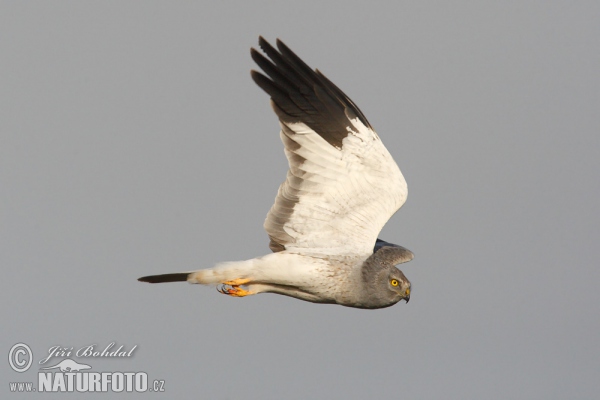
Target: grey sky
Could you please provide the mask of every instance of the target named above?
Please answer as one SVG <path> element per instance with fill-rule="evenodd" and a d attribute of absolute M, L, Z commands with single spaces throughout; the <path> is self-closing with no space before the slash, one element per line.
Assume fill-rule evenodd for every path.
<path fill-rule="evenodd" d="M 596 2 L 400 2 L 396 4 L 351 2 L 2 2 L 0 6 L 0 258 L 4 274 L 0 284 L 0 352 L 6 355 L 13 343 L 26 342 L 34 353 L 34 367 L 21 375 L 0 362 L 0 397 L 8 395 L 8 381 L 37 381 L 38 362 L 52 346 L 139 345 L 132 359 L 87 359 L 96 371 L 146 371 L 151 379 L 164 379 L 171 398 L 291 398 L 593 399 L 600 393 L 600 311 L 597 288 L 600 276 L 596 251 L 600 237 L 600 73 L 600 5 Z M 410 302 L 376 312 L 313 304 L 271 294 L 232 299 L 208 288 L 182 284 L 147 285 L 135 280 L 144 275 L 208 267 L 220 261 L 248 259 L 270 251 L 262 223 L 287 170 L 275 116 L 264 93 L 250 80 L 250 49 L 260 34 L 272 42 L 278 36 L 313 67 L 317 67 L 353 99 L 371 122 L 404 173 L 410 190 L 407 203 L 390 221 L 379 237 L 412 249 L 417 258 L 400 267 L 413 284 Z M 107 398 L 106 394 L 85 393 L 80 397 Z M 14 398 L 42 398 L 39 393 Z"/>

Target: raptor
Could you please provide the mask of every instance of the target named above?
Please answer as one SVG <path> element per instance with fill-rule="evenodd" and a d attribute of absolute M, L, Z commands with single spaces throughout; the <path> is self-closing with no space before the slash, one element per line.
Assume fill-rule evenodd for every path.
<path fill-rule="evenodd" d="M 326 303 L 366 309 L 384 308 L 410 299 L 411 283 L 395 265 L 413 260 L 413 253 L 406 248 L 378 239 L 378 234 L 389 219 L 405 202 L 407 197 L 407 184 L 398 166 L 366 118 L 352 100 L 318 70 L 313 70 L 282 42 L 277 39 L 275 48 L 260 36 L 259 44 L 266 56 L 251 48 L 251 56 L 263 72 L 250 71 L 254 82 L 270 96 L 272 107 L 279 119 L 280 135 L 289 164 L 286 180 L 280 186 L 274 203 L 267 215 L 264 225 L 270 239 L 271 254 L 243 261 L 224 262 L 207 269 L 142 277 L 140 281 L 152 283 L 186 281 L 190 283 L 216 286 L 221 293 L 237 297 L 266 293 L 274 293 L 316 303 Z"/>

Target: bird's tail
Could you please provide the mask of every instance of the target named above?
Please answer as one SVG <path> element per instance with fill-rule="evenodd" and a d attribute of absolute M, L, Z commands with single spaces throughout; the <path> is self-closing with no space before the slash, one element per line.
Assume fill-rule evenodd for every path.
<path fill-rule="evenodd" d="M 255 259 L 243 261 L 221 263 L 212 268 L 188 272 L 173 273 L 147 276 L 138 278 L 138 281 L 152 283 L 176 282 L 183 281 L 196 284 L 215 285 L 226 282 L 242 279 L 248 279 L 252 271 Z"/>
<path fill-rule="evenodd" d="M 152 283 L 176 282 L 181 281 L 187 281 L 188 277 L 191 273 L 187 272 L 182 273 L 173 273 L 147 276 L 138 278 L 138 281 Z"/>

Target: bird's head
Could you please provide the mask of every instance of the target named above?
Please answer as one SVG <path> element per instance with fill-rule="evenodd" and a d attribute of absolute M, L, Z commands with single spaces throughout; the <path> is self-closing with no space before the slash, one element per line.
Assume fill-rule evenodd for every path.
<path fill-rule="evenodd" d="M 402 300 L 409 301 L 411 290 L 411 283 L 399 269 L 392 265 L 385 268 L 371 269 L 367 270 L 363 269 L 364 295 L 362 308 L 382 308 L 391 306 Z"/>
<path fill-rule="evenodd" d="M 407 304 L 410 299 L 411 283 L 405 276 L 402 271 L 395 267 L 391 268 L 387 278 L 387 289 L 397 298 L 396 302 L 401 300 L 405 300 Z"/>
<path fill-rule="evenodd" d="M 401 300 L 410 301 L 411 283 L 399 269 L 394 265 L 409 261 L 414 257 L 410 251 L 400 246 L 395 245 L 393 246 L 384 246 L 379 249 L 365 261 L 362 267 L 362 277 L 364 284 L 366 298 L 364 304 L 365 308 L 378 308 L 387 307 L 397 303 Z"/>

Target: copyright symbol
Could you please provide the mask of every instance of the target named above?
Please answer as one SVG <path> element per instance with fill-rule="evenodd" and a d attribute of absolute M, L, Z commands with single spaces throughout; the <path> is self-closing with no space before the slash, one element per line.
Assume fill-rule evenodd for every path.
<path fill-rule="evenodd" d="M 29 346 L 23 343 L 17 343 L 10 349 L 8 359 L 10 365 L 13 370 L 20 373 L 24 372 L 30 368 L 33 359 L 32 352 Z"/>

